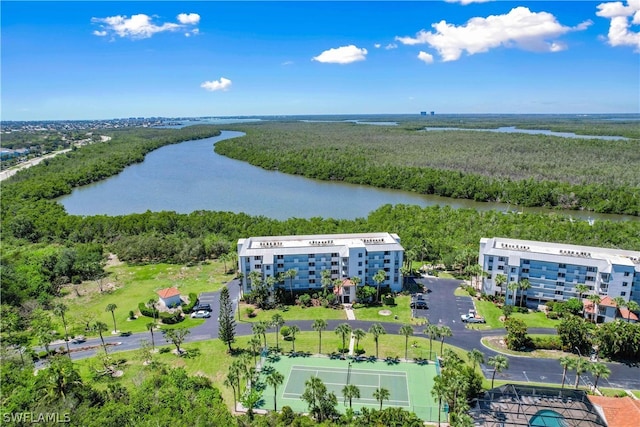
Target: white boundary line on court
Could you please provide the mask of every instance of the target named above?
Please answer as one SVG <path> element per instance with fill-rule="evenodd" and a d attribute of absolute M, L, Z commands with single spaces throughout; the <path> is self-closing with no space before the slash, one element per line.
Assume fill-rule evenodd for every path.
<path fill-rule="evenodd" d="M 351 368 L 351 374 L 355 373 L 367 375 L 374 375 L 392 377 L 402 377 L 407 378 L 406 372 L 393 372 L 387 373 L 383 371 L 366 370 L 360 369 L 360 370 Z M 304 366 L 298 365 L 293 367 L 292 365 L 291 372 L 296 371 L 300 371 L 315 372 L 317 377 L 318 372 L 337 373 L 347 373 L 347 368 L 324 369 L 312 368 Z"/>

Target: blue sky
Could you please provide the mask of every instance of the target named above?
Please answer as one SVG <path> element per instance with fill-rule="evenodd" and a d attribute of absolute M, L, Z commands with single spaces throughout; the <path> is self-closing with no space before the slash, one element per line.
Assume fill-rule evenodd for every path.
<path fill-rule="evenodd" d="M 102 119 L 137 116 L 147 117 L 324 114 L 408 114 L 426 110 L 444 113 L 640 113 L 640 0 L 608 1 L 450 1 L 265 2 L 165 1 L 119 2 L 2 1 L 1 8 L 1 120 Z"/>

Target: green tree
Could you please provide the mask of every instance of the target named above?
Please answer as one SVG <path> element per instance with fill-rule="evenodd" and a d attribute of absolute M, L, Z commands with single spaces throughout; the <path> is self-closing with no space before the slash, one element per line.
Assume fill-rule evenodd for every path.
<path fill-rule="evenodd" d="M 322 331 L 326 329 L 327 327 L 327 322 L 323 319 L 316 319 L 313 324 L 312 327 L 314 330 L 318 332 L 319 339 L 318 346 L 318 354 L 321 354 L 322 342 Z"/>
<path fill-rule="evenodd" d="M 520 299 L 520 307 L 524 306 L 523 305 L 523 300 L 525 293 L 526 295 L 527 290 L 531 288 L 531 285 L 528 279 L 524 278 L 518 282 L 518 286 L 521 292 Z"/>
<path fill-rule="evenodd" d="M 477 366 L 485 361 L 484 356 L 484 354 L 479 350 L 475 348 L 472 350 L 467 352 L 467 356 L 469 360 L 473 365 L 473 369 L 475 370 Z"/>
<path fill-rule="evenodd" d="M 429 350 L 429 358 L 431 358 L 433 354 L 432 351 L 432 343 L 433 339 L 440 339 L 440 330 L 438 326 L 434 324 L 430 324 L 424 329 L 423 333 L 429 336 L 429 341 L 430 345 Z"/>
<path fill-rule="evenodd" d="M 266 381 L 269 386 L 273 387 L 274 391 L 274 411 L 277 411 L 277 387 L 283 384 L 284 377 L 281 373 L 276 370 L 274 370 L 266 377 Z"/>
<path fill-rule="evenodd" d="M 323 297 L 326 297 L 328 289 L 328 287 L 332 285 L 331 271 L 327 269 L 323 269 L 321 273 L 321 277 L 322 293 Z"/>
<path fill-rule="evenodd" d="M 359 341 L 365 337 L 366 336 L 366 332 L 362 329 L 360 328 L 358 328 L 353 331 L 353 336 L 355 339 L 355 348 L 358 349 L 359 349 Z"/>
<path fill-rule="evenodd" d="M 594 389 L 597 389 L 597 385 L 600 378 L 606 379 L 610 376 L 611 372 L 607 365 L 600 362 L 590 364 L 588 369 L 594 376 Z"/>
<path fill-rule="evenodd" d="M 386 331 L 384 327 L 379 323 L 375 323 L 369 328 L 368 332 L 373 335 L 376 348 L 376 360 L 378 357 L 378 351 L 379 337 L 382 335 L 386 334 Z"/>
<path fill-rule="evenodd" d="M 504 286 L 505 285 L 507 281 L 507 277 L 503 274 L 497 274 L 494 279 L 495 283 L 495 285 L 501 288 L 501 292 L 500 294 L 501 296 L 504 291 L 506 296 L 506 290 Z"/>
<path fill-rule="evenodd" d="M 513 301 L 512 305 L 514 305 L 515 307 L 517 293 L 518 287 L 518 283 L 516 282 L 510 282 L 507 286 L 508 291 L 511 291 L 513 296 Z"/>
<path fill-rule="evenodd" d="M 305 383 L 305 390 L 301 396 L 301 397 L 308 405 L 310 414 L 320 423 L 333 416 L 336 412 L 337 398 L 333 392 L 327 392 L 326 386 L 319 377 L 313 376 L 308 379 Z"/>
<path fill-rule="evenodd" d="M 445 338 L 451 337 L 453 335 L 452 332 L 451 328 L 447 326 L 441 326 L 439 327 L 438 336 L 440 337 L 441 343 L 441 354 L 443 354 L 443 347 Z"/>
<path fill-rule="evenodd" d="M 117 308 L 117 305 L 112 303 L 111 303 L 106 306 L 105 311 L 107 311 L 111 312 L 114 326 L 114 328 L 113 332 L 116 333 L 117 331 L 115 316 L 115 314 L 114 313 Z"/>
<path fill-rule="evenodd" d="M 341 353 L 345 353 L 348 350 L 346 346 L 346 339 L 347 335 L 351 335 L 352 329 L 350 325 L 346 323 L 342 323 L 336 327 L 335 332 L 336 334 L 341 336 L 342 340 L 342 342 Z"/>
<path fill-rule="evenodd" d="M 154 333 L 153 331 L 156 325 L 155 323 L 151 322 L 146 324 L 146 327 L 149 331 L 151 335 L 152 350 L 155 350 L 155 346 Z"/>
<path fill-rule="evenodd" d="M 163 331 L 167 342 L 170 342 L 176 346 L 176 351 L 178 355 L 181 355 L 183 352 L 180 347 L 186 337 L 190 332 L 190 330 L 186 328 L 175 328 L 173 329 L 167 329 Z"/>
<path fill-rule="evenodd" d="M 382 407 L 384 400 L 389 400 L 390 398 L 390 393 L 388 389 L 381 387 L 375 390 L 373 394 L 373 397 L 378 401 L 380 405 L 379 410 L 382 410 Z"/>
<path fill-rule="evenodd" d="M 292 300 L 294 298 L 293 291 L 293 281 L 295 278 L 297 274 L 297 269 L 289 269 L 284 273 L 284 277 L 289 279 L 289 287 Z"/>
<path fill-rule="evenodd" d="M 373 277 L 373 279 L 376 284 L 376 301 L 380 303 L 380 284 L 384 282 L 386 278 L 386 274 L 384 270 L 378 270 Z"/>
<path fill-rule="evenodd" d="M 489 358 L 488 364 L 494 368 L 493 371 L 491 383 L 491 388 L 494 388 L 494 381 L 496 373 L 501 372 L 509 368 L 509 362 L 507 358 L 503 355 L 497 355 Z"/>
<path fill-rule="evenodd" d="M 530 347 L 531 343 L 531 339 L 527 334 L 527 326 L 524 321 L 516 318 L 510 318 L 505 321 L 505 328 L 507 332 L 506 340 L 508 349 L 517 350 L 521 351 L 524 348 Z"/>
<path fill-rule="evenodd" d="M 220 309 L 218 331 L 219 339 L 228 346 L 229 353 L 233 352 L 231 345 L 235 340 L 235 320 L 233 314 L 233 309 L 228 288 L 226 286 L 221 289 L 220 296 Z"/>
<path fill-rule="evenodd" d="M 640 311 L 640 305 L 635 301 L 631 300 L 625 303 L 628 310 L 627 317 L 627 321 L 629 324 L 631 316 L 632 312 L 636 313 Z"/>
<path fill-rule="evenodd" d="M 564 317 L 556 329 L 564 350 L 567 351 L 571 351 L 576 347 L 583 352 L 588 352 L 593 344 L 591 339 L 593 326 L 576 316 Z"/>
<path fill-rule="evenodd" d="M 67 350 L 68 357 L 71 358 L 68 340 L 69 340 L 67 325 L 65 317 L 65 313 L 68 311 L 68 307 L 63 303 L 58 303 L 54 305 L 53 310 L 54 314 L 60 317 L 62 321 L 65 334 L 65 343 Z"/>
<path fill-rule="evenodd" d="M 413 335 L 414 331 L 412 327 L 409 325 L 402 325 L 404 326 L 400 327 L 399 334 L 404 335 L 405 339 L 405 360 L 408 360 L 408 341 L 409 337 Z"/>
<path fill-rule="evenodd" d="M 431 393 L 438 401 L 438 426 L 442 425 L 441 424 L 442 402 L 445 398 L 448 388 L 448 387 L 443 376 L 435 376 L 432 388 Z"/>
<path fill-rule="evenodd" d="M 290 328 L 290 333 L 292 344 L 292 350 L 295 354 L 295 345 L 296 335 L 299 331 L 300 333 L 300 328 L 296 325 L 292 325 Z"/>
<path fill-rule="evenodd" d="M 560 364 L 563 369 L 562 380 L 561 388 L 564 388 L 566 377 L 567 372 L 569 369 L 573 369 L 575 362 L 576 359 L 574 357 L 564 356 L 558 359 Z"/>
<path fill-rule="evenodd" d="M 276 351 L 279 351 L 278 336 L 280 327 L 281 327 L 285 324 L 285 320 L 284 319 L 280 314 L 277 313 L 272 316 L 271 323 L 271 325 L 275 328 L 276 336 Z"/>
<path fill-rule="evenodd" d="M 107 348 L 104 340 L 103 333 L 104 332 L 108 331 L 108 326 L 103 322 L 97 321 L 94 325 L 94 330 L 98 333 L 102 343 L 105 353 L 107 352 Z"/>
<path fill-rule="evenodd" d="M 342 390 L 342 394 L 345 400 L 348 400 L 349 404 L 349 408 L 352 408 L 352 401 L 354 398 L 358 399 L 361 397 L 360 393 L 360 389 L 355 385 L 353 384 L 349 384 L 344 386 Z"/>
<path fill-rule="evenodd" d="M 264 340 L 264 347 L 267 348 L 266 333 L 268 327 L 268 323 L 264 321 L 259 321 L 252 324 L 252 330 L 253 334 L 260 336 L 262 336 Z"/>
<path fill-rule="evenodd" d="M 637 361 L 640 353 L 640 323 L 631 323 L 620 320 L 605 323 L 596 329 L 596 340 L 599 344 L 599 352 L 602 356 L 614 359 L 632 361 Z"/>
<path fill-rule="evenodd" d="M 259 351 L 261 344 L 261 339 L 259 335 L 255 334 L 253 334 L 248 343 L 251 349 L 252 353 L 254 357 L 254 366 L 257 362 L 256 358 L 259 353 Z"/>
<path fill-rule="evenodd" d="M 598 312 L 598 305 L 599 305 L 601 301 L 601 297 L 597 294 L 594 293 L 587 296 L 587 298 L 593 305 L 592 309 L 593 311 L 593 315 L 592 319 L 594 324 L 596 324 L 597 320 Z M 584 304 L 583 307 L 584 309 Z"/>
<path fill-rule="evenodd" d="M 576 378 L 574 386 L 575 389 L 578 389 L 580 377 L 583 373 L 587 371 L 589 367 L 589 362 L 581 357 L 575 359 L 575 365 L 574 363 L 573 368 L 576 372 Z"/>

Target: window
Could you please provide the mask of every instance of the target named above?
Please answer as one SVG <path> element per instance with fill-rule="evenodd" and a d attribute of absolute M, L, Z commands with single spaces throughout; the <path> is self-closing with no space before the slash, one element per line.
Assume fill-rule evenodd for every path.
<path fill-rule="evenodd" d="M 269 265 L 267 265 L 266 268 L 267 271 L 271 270 L 271 266 Z"/>
<path fill-rule="evenodd" d="M 564 292 L 560 290 L 556 290 L 555 293 L 555 295 L 562 295 L 563 293 Z"/>
<path fill-rule="evenodd" d="M 331 270 L 331 274 L 334 275 L 332 274 L 337 274 L 340 272 L 337 270 Z"/>
<path fill-rule="evenodd" d="M 590 272 L 595 272 L 597 271 L 596 267 L 587 267 L 587 271 Z"/>
<path fill-rule="evenodd" d="M 338 264 L 338 262 L 336 261 L 332 261 L 331 264 L 333 266 L 337 266 Z"/>
<path fill-rule="evenodd" d="M 498 268 L 498 270 L 504 270 L 504 266 L 503 265 L 499 265 Z"/>
<path fill-rule="evenodd" d="M 310 279 L 309 280 L 309 284 L 315 284 L 316 282 L 317 281 L 313 278 L 312 278 Z"/>
<path fill-rule="evenodd" d="M 529 271 L 529 268 L 523 268 L 522 271 L 523 274 L 529 273 L 530 269 Z"/>
<path fill-rule="evenodd" d="M 564 286 L 564 282 L 557 281 L 556 284 L 556 286 Z"/>
<path fill-rule="evenodd" d="M 390 251 L 386 251 L 385 250 L 384 255 L 390 255 Z"/>
<path fill-rule="evenodd" d="M 358 276 L 361 276 L 362 274 L 362 270 L 358 270 Z"/>
<path fill-rule="evenodd" d="M 523 260 L 523 264 L 528 265 L 530 264 L 530 260 Z"/>
<path fill-rule="evenodd" d="M 558 274 L 558 278 L 563 278 L 565 277 L 565 273 L 559 272 Z"/>
<path fill-rule="evenodd" d="M 489 257 L 488 260 L 489 263 L 492 263 L 493 261 L 493 257 Z"/>
<path fill-rule="evenodd" d="M 623 297 L 626 296 L 626 292 L 624 291 L 623 291 L 619 294 Z"/>
<path fill-rule="evenodd" d="M 586 276 L 585 281 L 593 281 L 596 279 L 592 276 Z"/>
<path fill-rule="evenodd" d="M 627 287 L 628 286 L 628 282 L 623 282 L 622 285 L 623 287 Z"/>
<path fill-rule="evenodd" d="M 282 259 L 285 257 L 282 255 L 277 255 L 277 259 Z"/>
<path fill-rule="evenodd" d="M 625 277 L 627 277 L 631 274 L 627 271 L 625 271 L 624 274 Z"/>
<path fill-rule="evenodd" d="M 261 269 L 262 267 L 262 265 L 260 264 L 256 264 L 254 268 L 257 269 Z"/>
<path fill-rule="evenodd" d="M 499 257 L 499 262 L 504 262 L 505 261 L 505 257 Z"/>
<path fill-rule="evenodd" d="M 362 258 L 363 256 L 363 254 L 362 253 L 358 253 L 358 258 Z"/>
<path fill-rule="evenodd" d="M 359 261 L 358 264 L 359 268 L 360 267 L 363 265 L 362 261 Z"/>
<path fill-rule="evenodd" d="M 514 267 L 511 268 L 511 273 L 515 273 L 516 272 L 516 268 Z"/>
<path fill-rule="evenodd" d="M 309 267 L 315 267 L 315 262 L 309 262 Z"/>
<path fill-rule="evenodd" d="M 284 264 L 277 264 L 277 268 L 280 269 L 284 269 Z"/>
<path fill-rule="evenodd" d="M 564 269 L 566 268 L 566 264 L 559 264 L 559 268 Z"/>
<path fill-rule="evenodd" d="M 331 257 L 337 257 L 340 255 L 337 253 L 331 253 Z"/>
<path fill-rule="evenodd" d="M 260 256 L 254 256 L 254 260 L 257 261 L 259 261 L 263 258 Z"/>
<path fill-rule="evenodd" d="M 491 265 L 488 266 L 488 271 L 492 271 L 493 270 L 493 266 Z"/>

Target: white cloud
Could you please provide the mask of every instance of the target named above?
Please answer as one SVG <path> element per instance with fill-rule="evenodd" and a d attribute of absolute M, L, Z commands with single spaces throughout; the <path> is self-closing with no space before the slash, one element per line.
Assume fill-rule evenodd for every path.
<path fill-rule="evenodd" d="M 193 25 L 194 25 L 198 24 L 200 20 L 200 15 L 195 13 L 191 13 L 187 14 L 186 13 L 182 13 L 177 16 L 178 21 L 182 24 Z"/>
<path fill-rule="evenodd" d="M 289 60 L 285 61 L 280 65 L 286 66 L 293 65 L 294 63 L 293 61 Z"/>
<path fill-rule="evenodd" d="M 359 48 L 354 45 L 350 45 L 341 47 L 330 49 L 311 59 L 323 63 L 332 63 L 345 64 L 365 60 L 368 52 L 366 48 Z"/>
<path fill-rule="evenodd" d="M 464 25 L 458 26 L 442 21 L 431 25 L 435 32 L 422 30 L 413 37 L 396 37 L 396 40 L 406 45 L 428 44 L 437 50 L 444 61 L 453 61 L 459 59 L 464 50 L 470 55 L 484 52 L 500 46 L 509 47 L 517 47 L 528 50 L 553 52 L 559 50 L 560 43 L 553 41 L 549 42 L 548 39 L 557 37 L 571 31 L 585 30 L 591 23 L 586 21 L 573 28 L 561 25 L 552 14 L 545 12 L 531 12 L 527 7 L 516 7 L 506 14 L 472 18 Z"/>
<path fill-rule="evenodd" d="M 395 49 L 399 46 L 398 45 L 394 43 L 391 43 L 386 46 L 385 47 L 386 50 L 390 50 Z"/>
<path fill-rule="evenodd" d="M 423 51 L 420 51 L 418 55 L 418 59 L 428 64 L 430 64 L 434 62 L 434 60 L 433 55 L 430 54 Z"/>
<path fill-rule="evenodd" d="M 374 46 L 376 49 L 380 48 L 381 46 L 381 44 L 379 43 L 375 43 Z"/>
<path fill-rule="evenodd" d="M 640 25 L 640 0 L 627 0 L 626 6 L 621 2 L 611 2 L 603 3 L 598 5 L 596 15 L 602 17 L 610 19 L 610 25 L 608 33 L 608 43 L 612 46 L 634 46 L 637 53 L 640 52 L 640 31 L 633 31 L 631 25 Z"/>
<path fill-rule="evenodd" d="M 232 86 L 232 81 L 226 78 L 222 77 L 218 80 L 208 81 L 203 82 L 200 86 L 205 89 L 209 91 L 226 91 Z"/>
<path fill-rule="evenodd" d="M 94 35 L 103 37 L 109 34 L 123 38 L 139 39 L 150 38 L 155 34 L 168 31 L 172 32 L 177 31 L 185 31 L 185 33 L 197 34 L 197 28 L 192 28 L 192 26 L 198 23 L 200 18 L 198 14 L 182 14 L 178 15 L 178 19 L 179 23 L 170 22 L 160 23 L 153 23 L 154 17 L 144 14 L 137 14 L 130 17 L 120 15 L 103 18 L 91 18 L 92 22 L 100 25 L 101 29 L 93 32 Z"/>

